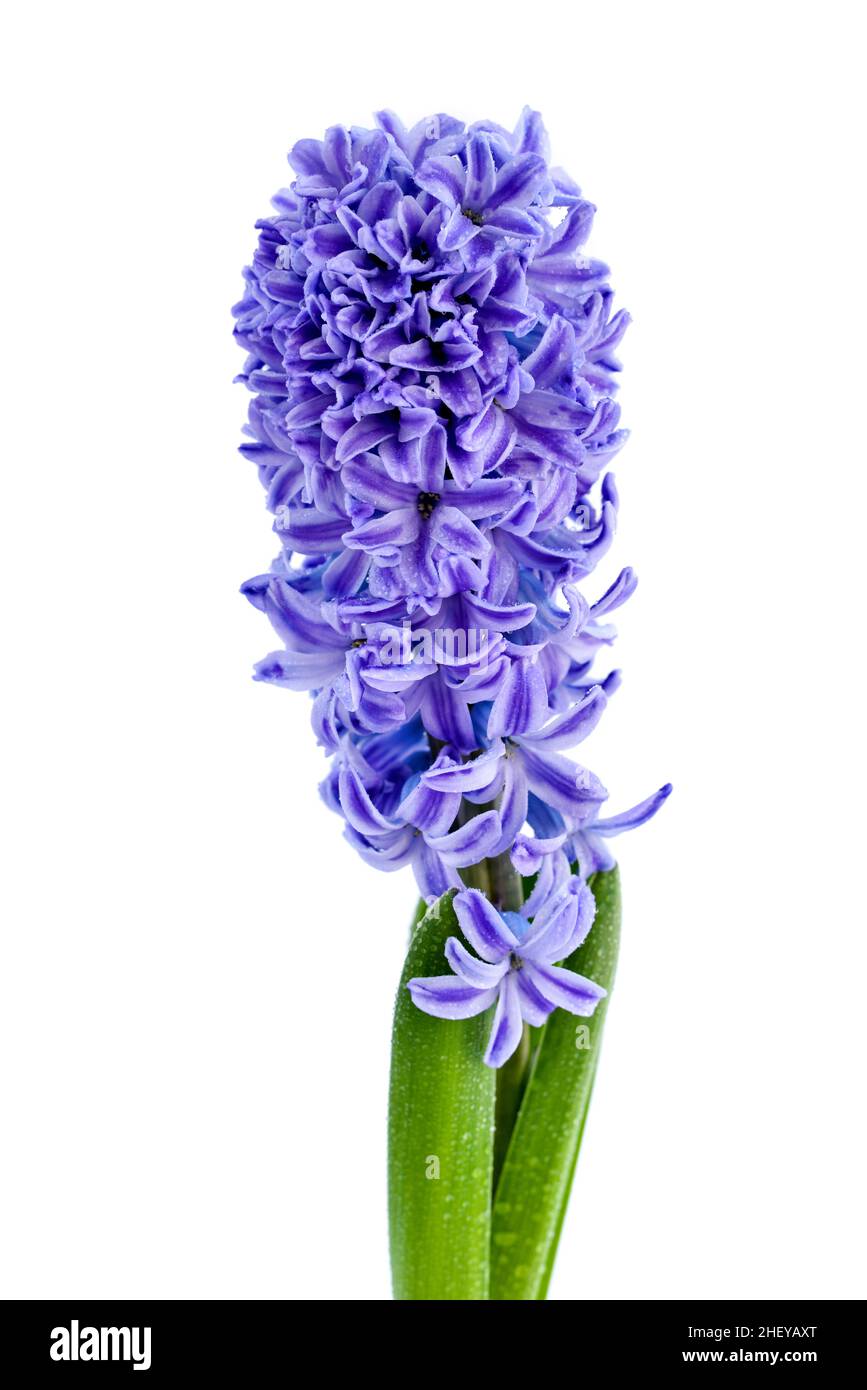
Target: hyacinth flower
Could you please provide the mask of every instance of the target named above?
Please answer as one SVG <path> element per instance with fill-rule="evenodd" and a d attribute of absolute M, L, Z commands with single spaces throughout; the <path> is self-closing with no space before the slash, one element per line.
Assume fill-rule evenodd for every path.
<path fill-rule="evenodd" d="M 591 892 L 580 878 L 573 876 L 558 894 L 551 895 L 530 923 L 524 915 L 514 912 L 499 913 L 483 894 L 474 889 L 458 892 L 452 904 L 465 939 L 475 948 L 474 957 L 455 936 L 447 939 L 444 955 L 454 974 L 407 981 L 414 1004 L 428 1014 L 445 1019 L 469 1019 L 497 1005 L 484 1061 L 491 1067 L 499 1067 L 514 1054 L 522 1037 L 522 1022 L 541 1027 L 558 1005 L 579 1016 L 590 1016 L 607 991 L 574 972 L 555 965 L 582 944 L 591 927 L 596 907 Z"/>
<path fill-rule="evenodd" d="M 609 815 L 603 780 L 570 753 L 591 736 L 621 681 L 619 670 L 596 670 L 617 636 L 609 618 L 636 590 L 629 567 L 601 592 L 592 574 L 614 541 L 620 498 L 609 466 L 626 439 L 615 398 L 626 312 L 615 308 L 606 265 L 585 252 L 595 210 L 569 176 L 553 164 L 539 113 L 525 109 L 513 130 L 436 113 L 407 128 L 392 112 L 379 112 L 373 129 L 331 127 L 322 140 L 301 139 L 288 154 L 293 176 L 263 220 L 234 315 L 250 402 L 242 455 L 255 465 L 272 519 L 274 559 L 241 590 L 268 619 L 280 644 L 255 665 L 256 680 L 310 695 L 312 731 L 329 763 L 319 790 L 350 844 L 374 869 L 412 870 L 420 897 L 395 1005 L 389 1126 L 389 1219 L 396 1299 L 529 1299 L 545 1297 L 585 1119 L 617 957 L 621 897 L 611 838 L 652 818 L 671 790 L 667 784 L 628 811 Z"/>

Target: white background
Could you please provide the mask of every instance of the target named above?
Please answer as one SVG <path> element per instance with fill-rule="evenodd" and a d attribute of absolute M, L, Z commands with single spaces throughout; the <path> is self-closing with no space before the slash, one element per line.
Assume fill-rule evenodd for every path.
<path fill-rule="evenodd" d="M 634 437 L 618 463 L 623 525 L 598 586 L 630 562 L 642 583 L 620 620 L 624 686 L 587 753 L 622 808 L 671 778 L 676 792 L 654 823 L 619 842 L 626 906 L 622 965 L 552 1298 L 863 1297 L 865 922 L 863 881 L 864 251 L 857 6 L 778 4 L 415 5 L 150 4 L 21 6 L 8 19 L 3 61 L 3 490 L 5 904 L 2 958 L 2 1288 L 5 1296 L 231 1297 L 374 1301 L 389 1298 L 385 1212 L 385 1115 L 391 1010 L 414 893 L 410 875 L 380 876 L 356 859 L 315 791 L 326 766 L 309 730 L 306 698 L 251 683 L 250 666 L 274 644 L 266 622 L 236 594 L 239 582 L 269 563 L 273 542 L 254 471 L 234 453 L 246 406 L 228 314 L 271 194 L 290 177 L 284 154 L 293 141 L 390 104 L 409 122 L 438 109 L 512 125 L 525 101 L 543 110 L 556 155 L 600 208 L 591 249 L 611 263 L 619 301 L 633 312 L 621 401 Z"/>

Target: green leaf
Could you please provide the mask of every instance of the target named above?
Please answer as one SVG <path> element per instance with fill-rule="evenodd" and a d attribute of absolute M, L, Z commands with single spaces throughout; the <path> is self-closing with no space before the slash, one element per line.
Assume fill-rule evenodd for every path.
<path fill-rule="evenodd" d="M 546 1023 L 497 1188 L 492 1218 L 491 1300 L 542 1300 L 546 1296 L 589 1104 L 609 998 L 599 1003 L 592 1018 L 582 1019 L 557 1009 Z M 621 908 L 619 875 L 617 869 L 595 876 L 591 883 L 597 905 L 596 919 L 586 942 L 563 964 L 611 990 L 614 979 L 619 943 Z"/>
<path fill-rule="evenodd" d="M 495 1086 L 495 1072 L 482 1062 L 492 1011 L 470 1020 L 438 1020 L 416 1008 L 405 985 L 411 977 L 450 974 L 443 952 L 447 937 L 461 934 L 453 908 L 453 889 L 436 902 L 414 931 L 398 991 L 394 1018 L 389 1109 L 389 1223 L 394 1295 L 397 1300 L 484 1300 L 488 1299 Z"/>

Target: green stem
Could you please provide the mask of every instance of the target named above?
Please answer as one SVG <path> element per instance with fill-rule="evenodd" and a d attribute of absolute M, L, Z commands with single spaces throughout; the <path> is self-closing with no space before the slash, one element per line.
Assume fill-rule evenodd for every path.
<path fill-rule="evenodd" d="M 493 1183 L 495 1192 L 503 1164 L 505 1160 L 525 1089 L 531 1054 L 531 1048 L 529 1027 L 525 1022 L 521 1041 L 512 1056 L 497 1072 L 496 1087 L 494 1154 Z"/>
<path fill-rule="evenodd" d="M 482 1058 L 492 1012 L 462 1021 L 433 1018 L 416 1008 L 406 987 L 409 978 L 442 973 L 444 942 L 459 931 L 451 892 L 431 907 L 415 930 L 405 963 L 395 1007 L 389 1106 L 389 1219 L 394 1295 L 399 1301 L 487 1300 L 489 1293 L 490 1227 L 495 1080 Z"/>
<path fill-rule="evenodd" d="M 492 900 L 501 911 L 510 911 L 521 912 L 524 900 L 522 879 L 512 865 L 508 851 L 488 861 Z"/>
<path fill-rule="evenodd" d="M 492 1219 L 491 1299 L 508 1301 L 541 1300 L 546 1295 L 590 1100 L 608 1001 L 605 997 L 589 1020 L 578 1019 L 559 1009 L 547 1021 L 527 1085 L 496 1190 Z M 566 967 L 612 990 L 619 944 L 620 912 L 619 876 L 616 870 L 594 876 L 591 885 L 597 905 L 596 919 L 587 940 L 565 961 Z"/>

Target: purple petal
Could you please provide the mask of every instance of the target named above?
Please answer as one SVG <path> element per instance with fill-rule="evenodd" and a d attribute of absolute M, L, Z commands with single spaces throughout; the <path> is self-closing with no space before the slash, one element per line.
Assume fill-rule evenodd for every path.
<path fill-rule="evenodd" d="M 524 877 L 529 877 L 539 871 L 546 856 L 561 848 L 565 843 L 569 833 L 565 831 L 559 835 L 547 838 L 532 837 L 520 835 L 513 839 L 510 857 L 514 868 Z M 506 817 L 501 806 L 501 817 L 505 827 Z"/>
<path fill-rule="evenodd" d="M 312 508 L 292 508 L 281 524 L 275 526 L 275 530 L 287 547 L 301 554 L 318 554 L 330 551 L 340 546 L 342 535 L 347 526 L 347 518 L 342 516 L 326 516 Z"/>
<path fill-rule="evenodd" d="M 396 482 L 379 467 L 373 467 L 369 456 L 361 456 L 341 470 L 341 480 L 348 491 L 357 498 L 370 504 L 378 510 L 383 512 L 414 507 L 417 500 L 418 488 L 411 484 Z"/>
<path fill-rule="evenodd" d="M 508 632 L 527 626 L 536 615 L 537 609 L 534 603 L 502 605 L 494 604 L 468 593 L 463 600 L 467 614 L 479 627 L 501 632 Z"/>
<path fill-rule="evenodd" d="M 555 1006 L 542 996 L 529 978 L 524 968 L 514 974 L 517 982 L 521 1012 L 524 1020 L 532 1026 L 539 1027 L 543 1025 Z"/>
<path fill-rule="evenodd" d="M 469 556 L 476 559 L 484 557 L 490 549 L 490 543 L 469 519 L 456 507 L 440 504 L 433 513 L 430 523 L 431 534 L 434 539 L 452 554 Z"/>
<path fill-rule="evenodd" d="M 479 956 L 487 962 L 496 963 L 518 948 L 518 940 L 500 915 L 489 901 L 479 890 L 469 889 L 458 893 L 454 900 L 454 908 L 464 936 Z"/>
<path fill-rule="evenodd" d="M 481 357 L 481 350 L 464 336 L 460 335 L 440 339 L 438 334 L 437 342 L 424 338 L 412 343 L 393 349 L 389 356 L 392 365 L 407 367 L 418 371 L 457 372 L 469 367 Z"/>
<path fill-rule="evenodd" d="M 370 563 L 368 556 L 364 552 L 345 550 L 329 562 L 322 576 L 323 593 L 326 599 L 347 597 L 357 592 L 361 587 L 367 574 Z"/>
<path fill-rule="evenodd" d="M 422 780 L 439 792 L 451 791 L 463 793 L 487 786 L 504 751 L 502 743 L 498 741 L 477 758 L 463 763 L 429 768 L 423 775 Z"/>
<path fill-rule="evenodd" d="M 599 805 L 607 798 L 607 792 L 597 777 L 590 771 L 577 766 L 559 754 L 538 751 L 527 745 L 522 745 L 522 756 L 530 790 L 543 801 L 565 814 L 574 816 L 581 815 L 586 819 L 594 804 Z"/>
<path fill-rule="evenodd" d="M 342 653 L 331 651 L 316 653 L 296 653 L 282 651 L 271 653 L 256 663 L 254 670 L 254 680 L 273 684 L 297 691 L 308 691 L 317 689 L 330 682 L 342 673 L 344 666 L 344 658 Z"/>
<path fill-rule="evenodd" d="M 584 245 L 590 233 L 596 209 L 594 204 L 584 201 L 570 209 L 557 228 L 551 250 L 558 255 L 567 252 L 574 252 Z"/>
<path fill-rule="evenodd" d="M 332 258 L 352 248 L 353 244 L 351 237 L 339 223 L 323 223 L 311 229 L 304 243 L 304 253 L 313 265 L 324 265 Z"/>
<path fill-rule="evenodd" d="M 443 374 L 439 383 L 439 394 L 443 403 L 454 416 L 463 417 L 477 414 L 482 410 L 483 404 L 478 377 L 475 371 L 468 368 L 459 372 Z"/>
<path fill-rule="evenodd" d="M 495 697 L 503 678 L 509 667 L 509 657 L 500 656 L 486 666 L 475 669 L 463 679 L 446 673 L 444 678 L 459 692 L 476 701 L 491 700 Z"/>
<path fill-rule="evenodd" d="M 391 872 L 400 869 L 413 859 L 416 849 L 417 838 L 413 829 L 409 826 L 383 838 L 374 844 L 370 843 L 349 825 L 344 833 L 350 844 L 354 845 L 363 861 L 382 871 Z"/>
<path fill-rule="evenodd" d="M 523 367 L 533 378 L 537 389 L 556 386 L 561 382 L 564 372 L 569 372 L 575 356 L 575 335 L 571 324 L 559 315 L 554 315 L 536 349 L 523 362 Z"/>
<path fill-rule="evenodd" d="M 504 761 L 504 776 L 502 794 L 498 808 L 502 826 L 502 837 L 499 852 L 506 852 L 514 843 L 527 818 L 528 804 L 528 789 L 526 777 L 520 758 L 509 756 Z"/>
<path fill-rule="evenodd" d="M 421 489 L 437 493 L 442 493 L 446 464 L 446 431 L 438 425 L 429 430 L 422 440 L 419 448 L 418 473 L 418 484 Z"/>
<path fill-rule="evenodd" d="M 389 663 L 380 667 L 368 666 L 362 671 L 362 680 L 369 686 L 378 690 L 400 693 L 407 687 L 436 674 L 438 669 L 435 663 L 426 663 L 419 660 L 411 660 L 401 664 Z M 401 639 L 395 636 L 394 643 L 399 643 Z"/>
<path fill-rule="evenodd" d="M 283 424 L 288 432 L 297 432 L 308 427 L 319 423 L 324 412 L 329 407 L 329 398 L 324 395 L 317 393 L 313 396 L 300 402 L 286 413 Z"/>
<path fill-rule="evenodd" d="M 671 792 L 673 784 L 666 784 L 655 793 L 629 810 L 608 818 L 592 822 L 592 831 L 602 836 L 613 836 L 641 825 L 654 816 Z"/>
<path fill-rule="evenodd" d="M 339 464 L 349 462 L 359 454 L 370 450 L 395 434 L 395 425 L 388 412 L 377 414 L 370 414 L 349 427 L 339 440 L 336 449 L 336 459 Z"/>
<path fill-rule="evenodd" d="M 545 162 L 538 154 L 529 153 L 518 156 L 510 161 L 499 171 L 494 192 L 488 201 L 488 206 L 493 208 L 508 204 L 519 208 L 528 205 L 548 175 Z"/>
<path fill-rule="evenodd" d="M 549 713 L 547 686 L 540 666 L 533 660 L 514 660 L 493 703 L 487 726 L 487 738 L 524 734 L 541 726 Z"/>
<path fill-rule="evenodd" d="M 420 895 L 428 903 L 435 901 L 445 892 L 452 888 L 460 889 L 462 882 L 457 870 L 448 865 L 420 838 L 410 829 L 415 851 L 412 858 L 412 865 Z"/>
<path fill-rule="evenodd" d="M 529 239 L 537 239 L 541 234 L 541 228 L 538 222 L 526 212 L 513 206 L 503 206 L 485 215 L 485 229 L 489 232 L 502 232 L 511 236 Z M 517 320 L 532 326 L 534 316 L 521 315 Z"/>
<path fill-rule="evenodd" d="M 452 208 L 461 204 L 464 194 L 465 172 L 460 160 L 455 156 L 434 156 L 424 161 L 416 171 L 415 180 L 419 186 L 439 201 Z"/>
<path fill-rule="evenodd" d="M 514 411 L 515 416 L 531 425 L 550 430 L 561 431 L 578 430 L 586 421 L 586 409 L 579 402 L 552 391 L 538 389 L 522 395 Z"/>
<path fill-rule="evenodd" d="M 320 652 L 323 647 L 345 651 L 348 640 L 331 627 L 323 618 L 319 602 L 300 592 L 290 582 L 277 578 L 272 578 L 265 592 L 262 607 L 280 637 L 289 648 L 298 651 Z"/>
<path fill-rule="evenodd" d="M 476 989 L 452 975 L 448 976 L 413 978 L 406 983 L 416 1006 L 425 1013 L 441 1019 L 469 1019 L 485 1011 L 496 1000 L 498 992 L 496 988 Z"/>
<path fill-rule="evenodd" d="M 460 793 L 440 793 L 419 782 L 416 786 L 399 804 L 396 814 L 402 820 L 415 826 L 433 836 L 444 835 L 450 830 L 460 808 L 461 798 Z"/>
<path fill-rule="evenodd" d="M 377 732 L 390 732 L 408 719 L 405 703 L 396 693 L 379 691 L 364 685 L 360 687 L 357 709 L 358 720 L 364 731 Z M 348 708 L 355 710 L 355 706 L 349 703 Z"/>
<path fill-rule="evenodd" d="M 345 531 L 343 536 L 344 544 L 353 549 L 375 550 L 381 547 L 393 545 L 406 545 L 418 535 L 421 518 L 416 508 L 402 508 L 363 523 L 351 531 Z"/>
<path fill-rule="evenodd" d="M 485 1064 L 492 1068 L 498 1068 L 513 1054 L 520 1042 L 523 1030 L 523 1023 L 517 985 L 513 972 L 509 972 L 501 983 L 493 1025 L 484 1057 Z"/>
<path fill-rule="evenodd" d="M 560 1007 L 575 1015 L 587 1017 L 592 1015 L 598 1003 L 608 993 L 602 987 L 574 972 L 554 965 L 539 965 L 527 962 L 524 967 L 531 981 L 545 998 L 556 1007 Z"/>
<path fill-rule="evenodd" d="M 453 971 L 468 984 L 477 989 L 488 989 L 496 987 L 509 967 L 507 958 L 493 964 L 482 961 L 471 955 L 457 938 L 452 937 L 447 940 L 445 948 L 445 956 Z"/>
<path fill-rule="evenodd" d="M 548 136 L 540 113 L 525 105 L 520 116 L 513 135 L 513 146 L 517 152 L 532 152 L 538 154 L 547 162 L 550 154 Z"/>
<path fill-rule="evenodd" d="M 468 208 L 478 211 L 483 209 L 493 193 L 496 182 L 496 172 L 489 139 L 484 134 L 473 134 L 467 143 L 465 154 L 467 168 L 463 201 Z"/>
<path fill-rule="evenodd" d="M 453 504 L 460 509 L 463 515 L 473 520 L 491 517 L 512 507 L 521 495 L 522 489 L 521 483 L 515 479 L 481 478 L 469 490 L 459 489 L 448 483 L 443 487 L 442 498 L 444 503 Z"/>
<path fill-rule="evenodd" d="M 591 830 L 583 829 L 573 836 L 570 845 L 570 859 L 578 864 L 580 873 L 586 877 L 597 872 L 606 872 L 615 867 L 617 861 L 604 839 L 593 834 Z"/>
<path fill-rule="evenodd" d="M 449 441 L 449 461 L 453 477 L 460 487 L 468 488 L 483 475 L 504 463 L 513 450 L 517 436 L 517 426 L 511 418 L 511 412 L 505 412 L 494 405 L 489 427 L 466 444 L 456 439 Z"/>
<path fill-rule="evenodd" d="M 374 836 L 396 829 L 395 825 L 378 811 L 354 769 L 344 766 L 339 775 L 339 796 L 341 808 L 349 824 L 363 835 Z"/>
<path fill-rule="evenodd" d="M 297 173 L 305 175 L 314 175 L 323 173 L 325 169 L 322 142 L 317 140 L 309 139 L 303 139 L 296 142 L 288 155 L 288 159 L 291 166 Z"/>
<path fill-rule="evenodd" d="M 420 406 L 416 407 L 402 407 L 400 411 L 398 430 L 398 438 L 400 442 L 405 443 L 426 437 L 437 423 L 437 416 L 435 411 L 429 407 Z"/>
<path fill-rule="evenodd" d="M 573 746 L 585 739 L 598 723 L 607 705 L 607 697 L 600 686 L 595 686 L 569 710 L 535 732 L 527 735 L 528 741 L 534 747 L 548 752 Z"/>
<path fill-rule="evenodd" d="M 533 918 L 560 887 L 564 886 L 572 876 L 571 865 L 564 850 L 560 850 L 544 857 L 534 886 L 529 898 L 525 901 L 523 911 L 528 918 Z"/>
<path fill-rule="evenodd" d="M 444 253 L 451 253 L 465 246 L 479 235 L 480 227 L 464 214 L 459 207 L 454 207 L 438 236 L 438 246 Z"/>
<path fill-rule="evenodd" d="M 627 567 L 622 571 L 614 582 L 605 593 L 590 609 L 590 613 L 594 619 L 614 610 L 622 605 L 631 595 L 637 586 L 637 577 L 631 568 Z"/>
<path fill-rule="evenodd" d="M 497 811 L 491 810 L 473 818 L 463 826 L 449 834 L 437 837 L 425 835 L 426 842 L 449 865 L 458 868 L 476 864 L 493 852 L 501 837 L 501 825 Z"/>
<path fill-rule="evenodd" d="M 425 729 L 435 738 L 452 745 L 462 752 L 470 752 L 477 744 L 467 702 L 446 685 L 441 676 L 425 682 L 421 710 Z"/>
<path fill-rule="evenodd" d="M 514 423 L 517 433 L 517 441 L 527 452 L 551 463 L 570 469 L 576 469 L 586 456 L 586 451 L 577 435 L 564 430 L 544 427 L 511 413 L 517 416 Z"/>
<path fill-rule="evenodd" d="M 546 965 L 564 959 L 581 944 L 589 932 L 594 920 L 596 907 L 592 892 L 580 879 L 573 877 L 568 884 L 550 899 L 535 917 L 530 931 L 521 944 L 521 955 L 536 963 Z"/>

